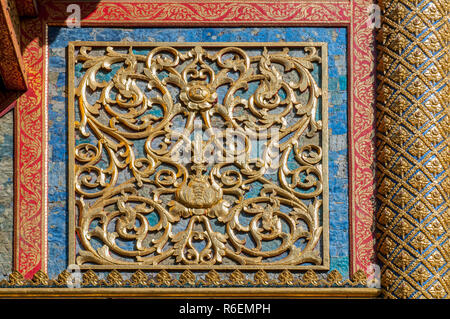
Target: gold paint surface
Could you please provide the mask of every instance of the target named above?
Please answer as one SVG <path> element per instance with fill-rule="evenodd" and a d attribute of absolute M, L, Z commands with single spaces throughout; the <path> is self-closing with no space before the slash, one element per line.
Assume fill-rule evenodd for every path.
<path fill-rule="evenodd" d="M 148 269 L 251 269 L 260 268 L 329 269 L 328 224 L 327 48 L 325 43 L 126 43 L 72 42 L 69 46 L 69 119 L 70 263 L 76 263 L 83 268 Z"/>

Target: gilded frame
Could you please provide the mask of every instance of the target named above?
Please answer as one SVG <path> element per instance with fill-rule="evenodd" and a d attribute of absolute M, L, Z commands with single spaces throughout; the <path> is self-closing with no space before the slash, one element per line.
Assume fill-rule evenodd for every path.
<path fill-rule="evenodd" d="M 46 272 L 47 244 L 46 232 L 47 208 L 47 112 L 46 108 L 47 26 L 64 25 L 67 18 L 66 7 L 69 3 L 77 3 L 83 12 L 90 12 L 81 19 L 81 26 L 212 26 L 240 26 L 249 22 L 263 26 L 345 26 L 348 31 L 349 54 L 348 58 L 350 91 L 354 93 L 349 95 L 349 138 L 350 204 L 351 272 L 353 276 L 361 272 L 366 273 L 369 267 L 375 260 L 373 225 L 375 213 L 373 194 L 375 189 L 374 156 L 374 65 L 374 54 L 366 54 L 374 51 L 373 29 L 368 22 L 368 7 L 373 4 L 373 0 L 308 1 L 308 6 L 302 1 L 289 0 L 272 3 L 266 0 L 234 1 L 198 1 L 161 0 L 156 3 L 136 3 L 137 11 L 130 2 L 104 1 L 97 2 L 55 1 L 44 0 L 40 4 L 40 18 L 22 22 L 22 44 L 24 48 L 24 61 L 30 88 L 18 101 L 15 114 L 15 220 L 14 269 L 26 278 L 32 278 L 37 271 Z M 375 296 L 380 292 L 376 289 L 350 288 L 359 290 L 357 296 Z M 323 295 L 346 296 L 346 288 L 334 288 Z M 292 288 L 291 297 L 308 295 L 306 288 Z M 277 288 L 258 288 L 253 296 L 265 296 L 264 291 Z M 57 296 L 58 292 L 49 288 L 43 294 Z M 215 295 L 222 295 L 221 288 L 212 288 Z M 162 288 L 155 295 L 167 295 Z M 152 10 L 152 5 L 157 5 L 159 10 Z M 235 288 L 245 295 L 243 288 Z M 178 10 L 170 10 L 170 6 L 175 6 Z M 2 294 L 7 292 L 1 288 Z"/>

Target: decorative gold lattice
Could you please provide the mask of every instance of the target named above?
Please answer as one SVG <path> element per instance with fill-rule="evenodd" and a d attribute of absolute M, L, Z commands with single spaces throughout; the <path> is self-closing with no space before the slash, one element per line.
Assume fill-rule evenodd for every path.
<path fill-rule="evenodd" d="M 428 0 L 409 0 L 393 1 L 381 1 L 382 13 L 382 27 L 378 35 L 379 46 L 378 75 L 379 82 L 377 104 L 378 115 L 377 128 L 378 150 L 378 198 L 381 204 L 377 227 L 380 232 L 378 251 L 378 256 L 383 265 L 381 270 L 383 291 L 387 298 L 448 298 L 450 292 L 449 279 L 449 242 L 448 238 L 450 181 L 449 176 L 449 105 L 448 76 L 449 65 L 448 42 L 449 36 L 448 1 Z"/>
<path fill-rule="evenodd" d="M 111 265 L 127 268 L 152 267 L 177 268 L 237 267 L 270 267 L 291 266 L 321 269 L 328 269 L 327 111 L 326 45 L 320 43 L 298 44 L 245 44 L 166 44 L 72 43 L 69 48 L 70 173 L 71 213 L 71 261 L 88 268 Z"/>

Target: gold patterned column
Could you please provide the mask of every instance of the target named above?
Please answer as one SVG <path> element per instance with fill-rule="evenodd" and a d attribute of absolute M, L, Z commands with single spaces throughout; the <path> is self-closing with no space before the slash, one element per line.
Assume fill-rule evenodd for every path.
<path fill-rule="evenodd" d="M 450 158 L 449 137 L 449 52 L 448 45 L 449 39 L 448 0 L 381 0 L 382 24 L 377 37 L 378 43 L 377 132 L 377 160 L 379 213 L 377 219 L 378 237 L 378 257 L 382 266 L 381 279 L 384 296 L 388 298 L 450 298 L 449 254 L 450 250 L 448 235 L 450 202 L 449 197 L 450 188 L 449 165 Z"/>

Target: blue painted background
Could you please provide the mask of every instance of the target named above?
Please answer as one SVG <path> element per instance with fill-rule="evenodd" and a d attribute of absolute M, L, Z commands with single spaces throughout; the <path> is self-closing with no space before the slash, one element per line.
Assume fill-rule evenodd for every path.
<path fill-rule="evenodd" d="M 330 223 L 330 251 L 331 269 L 336 269 L 347 279 L 349 270 L 348 174 L 347 169 L 348 157 L 347 142 L 347 67 L 346 61 L 347 37 L 346 28 L 299 28 L 295 27 L 283 28 L 158 28 L 119 29 L 115 28 L 88 28 L 74 29 L 55 27 L 49 27 L 49 65 L 48 69 L 49 83 L 49 182 L 48 247 L 49 251 L 48 272 L 50 277 L 54 277 L 67 267 L 67 230 L 68 218 L 67 195 L 67 98 L 65 93 L 66 85 L 66 48 L 69 41 L 118 41 L 187 42 L 296 42 L 312 41 L 328 43 L 329 89 L 329 121 L 330 143 L 329 155 Z"/>

